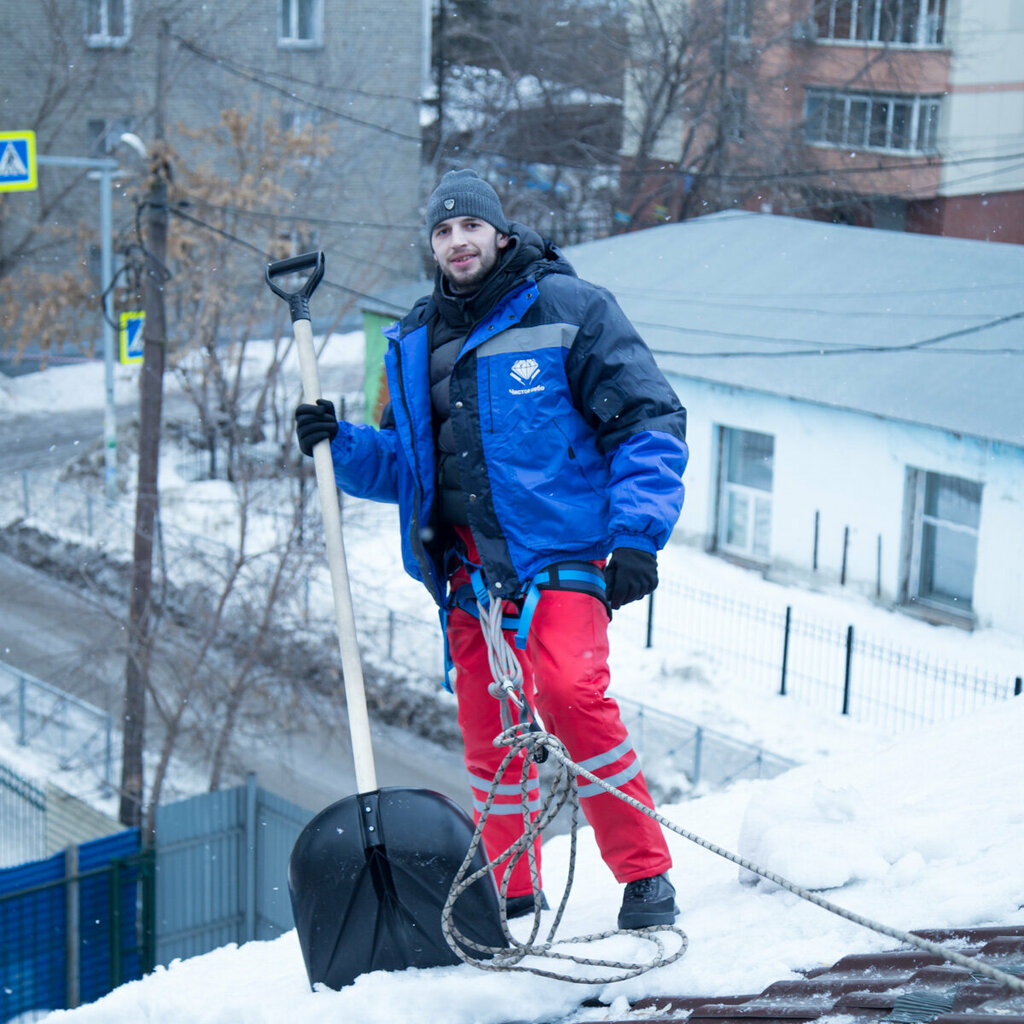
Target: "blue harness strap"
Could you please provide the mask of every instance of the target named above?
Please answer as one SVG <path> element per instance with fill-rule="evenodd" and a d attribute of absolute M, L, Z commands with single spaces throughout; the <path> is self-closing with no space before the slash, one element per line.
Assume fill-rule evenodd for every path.
<path fill-rule="evenodd" d="M 608 609 L 604 571 L 589 561 L 566 561 L 552 564 L 537 574 L 527 587 L 515 635 L 515 644 L 518 649 L 525 649 L 532 618 L 542 592 L 546 590 L 555 590 L 587 593 L 599 600 Z"/>
<path fill-rule="evenodd" d="M 604 575 L 602 569 L 590 562 L 573 560 L 552 564 L 538 573 L 515 602 L 521 606 L 518 616 L 504 615 L 502 619 L 502 629 L 514 632 L 515 646 L 522 651 L 526 648 L 530 625 L 542 592 L 546 590 L 556 590 L 588 593 L 607 607 Z M 490 596 L 485 585 L 481 567 L 464 560 L 471 582 L 458 588 L 452 595 L 450 604 L 479 619 L 478 603 L 489 608 Z M 446 652 L 446 669 L 448 665 L 448 657 Z"/>

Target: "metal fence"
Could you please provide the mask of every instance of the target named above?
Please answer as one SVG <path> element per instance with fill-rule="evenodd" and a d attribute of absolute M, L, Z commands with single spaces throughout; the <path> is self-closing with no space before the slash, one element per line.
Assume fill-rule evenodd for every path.
<path fill-rule="evenodd" d="M 113 763 L 113 726 L 111 716 L 94 705 L 0 661 L 0 711 L 13 724 L 17 743 L 22 746 L 40 742 L 58 757 L 61 769 L 74 769 L 95 774 L 104 794 L 111 792 Z"/>
<path fill-rule="evenodd" d="M 287 885 L 287 864 L 294 841 L 313 814 L 263 789 L 252 776 L 243 787 L 193 797 L 158 809 L 155 847 L 141 851 L 138 829 L 79 844 L 48 858 L 0 870 L 0 1021 L 93 1001 L 120 984 L 176 959 L 201 954 L 229 943 L 273 938 L 294 927 Z"/>
<path fill-rule="evenodd" d="M 156 964 L 168 964 L 174 959 L 197 955 L 230 943 L 273 938 L 294 927 L 287 887 L 287 865 L 292 845 L 313 813 L 260 788 L 252 775 L 245 785 L 218 792 L 203 794 L 156 809 Z"/>
<path fill-rule="evenodd" d="M 668 579 L 663 581 L 646 606 L 622 610 L 632 616 L 635 630 L 645 629 L 648 646 L 697 652 L 712 658 L 717 666 L 741 676 L 767 693 L 774 692 L 894 732 L 953 718 L 1021 693 L 1022 677 L 1014 671 L 965 664 L 872 634 L 865 630 L 800 614 L 788 605 L 771 606 Z"/>
<path fill-rule="evenodd" d="M 47 838 L 46 791 L 44 787 L 16 773 L 4 764 L 0 764 L 0 868 L 18 864 L 45 856 L 47 849 Z"/>
<path fill-rule="evenodd" d="M 727 671 L 742 674 L 766 693 L 777 692 L 894 732 L 959 715 L 1021 692 L 1020 669 L 965 664 L 875 635 L 866 630 L 801 614 L 783 604 L 756 603 L 732 593 L 693 586 L 675 579 L 664 579 L 649 606 L 645 625 L 643 605 L 632 605 L 617 613 L 621 620 L 636 621 L 638 631 L 645 629 L 647 646 L 701 653 Z M 123 542 L 123 550 L 131 550 L 127 511 L 84 492 L 25 471 L 16 494 L 10 482 L 0 485 L 0 513 L 38 516 L 60 530 L 77 531 L 107 548 Z M 422 668 L 424 650 L 440 651 L 435 623 L 411 618 L 388 608 L 373 581 L 353 580 L 361 610 L 361 636 L 371 654 L 401 663 L 411 648 L 394 644 L 395 626 L 423 632 L 424 644 L 414 648 L 413 660 Z M 206 536 L 164 529 L 163 544 L 196 557 L 228 559 L 231 555 Z M 305 543 L 314 548 L 320 543 L 320 531 L 311 520 Z M 278 509 L 276 514 L 282 525 L 291 519 Z M 267 517 L 275 515 L 268 498 Z"/>
<path fill-rule="evenodd" d="M 134 829 L 72 847 L 49 858 L 0 871 L 0 1021 L 35 1018 L 40 1012 L 73 1007 L 95 1000 L 113 988 L 152 969 L 151 887 L 152 855 L 140 852 L 138 831 Z"/>
<path fill-rule="evenodd" d="M 723 788 L 740 779 L 772 778 L 796 766 L 796 762 L 768 752 L 758 746 L 739 741 L 717 731 L 656 710 L 646 705 L 615 695 L 633 743 L 643 764 L 645 776 L 659 804 L 676 801 L 698 789 L 704 791 Z"/>

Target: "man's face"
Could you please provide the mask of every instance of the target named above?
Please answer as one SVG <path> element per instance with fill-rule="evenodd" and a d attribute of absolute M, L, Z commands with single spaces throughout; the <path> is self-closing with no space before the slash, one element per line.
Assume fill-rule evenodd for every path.
<path fill-rule="evenodd" d="M 438 223 L 431 235 L 431 245 L 434 257 L 443 273 L 456 293 L 471 290 L 479 284 L 497 264 L 501 251 L 508 245 L 508 236 L 500 232 L 488 222 L 472 217 L 453 217 Z"/>

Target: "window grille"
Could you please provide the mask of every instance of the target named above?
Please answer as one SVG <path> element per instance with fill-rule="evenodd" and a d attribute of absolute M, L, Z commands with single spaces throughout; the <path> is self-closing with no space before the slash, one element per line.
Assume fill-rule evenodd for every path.
<path fill-rule="evenodd" d="M 879 150 L 927 154 L 937 152 L 937 135 L 941 96 L 897 95 L 854 92 L 846 93 L 809 87 L 805 93 L 804 126 L 804 141 L 810 144 L 827 145 L 860 150 Z"/>
<path fill-rule="evenodd" d="M 944 40 L 945 0 L 815 0 L 814 19 L 819 40 L 868 44 L 887 44 L 912 47 L 932 47 L 942 45 Z"/>

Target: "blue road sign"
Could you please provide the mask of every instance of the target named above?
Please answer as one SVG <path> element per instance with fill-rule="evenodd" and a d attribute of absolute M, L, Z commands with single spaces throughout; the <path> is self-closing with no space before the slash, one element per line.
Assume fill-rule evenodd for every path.
<path fill-rule="evenodd" d="M 37 170 L 35 133 L 29 130 L 13 132 L 0 132 L 0 191 L 33 190 L 37 188 Z"/>
<path fill-rule="evenodd" d="M 129 311 L 120 313 L 120 330 L 119 334 L 120 346 L 120 363 L 125 364 L 143 362 L 143 333 L 145 318 L 145 313 L 141 311 Z"/>

